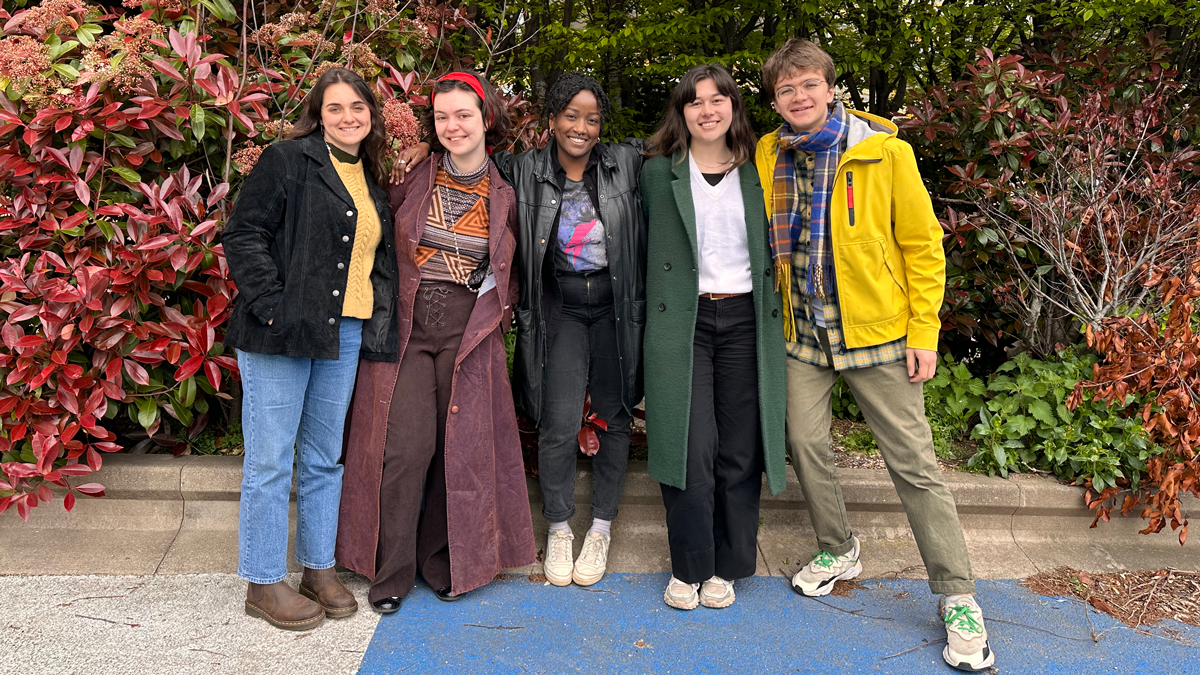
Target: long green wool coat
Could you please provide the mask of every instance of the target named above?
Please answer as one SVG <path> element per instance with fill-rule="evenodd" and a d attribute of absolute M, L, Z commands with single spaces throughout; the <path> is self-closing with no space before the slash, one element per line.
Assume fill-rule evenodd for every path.
<path fill-rule="evenodd" d="M 688 162 L 678 154 L 672 158 L 660 156 L 645 162 L 641 176 L 642 197 L 648 224 L 647 283 L 647 321 L 644 340 L 644 375 L 650 476 L 661 483 L 685 489 L 695 324 L 698 306 L 698 263 L 696 226 Z M 780 294 L 775 289 L 768 239 L 768 224 L 759 177 L 752 161 L 738 168 L 745 209 L 757 329 L 757 360 L 762 438 L 768 486 L 774 495 L 785 488 L 786 348 L 783 335 Z"/>

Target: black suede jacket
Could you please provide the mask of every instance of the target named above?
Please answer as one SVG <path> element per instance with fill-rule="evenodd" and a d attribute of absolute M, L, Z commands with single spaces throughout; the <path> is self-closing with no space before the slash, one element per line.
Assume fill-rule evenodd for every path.
<path fill-rule="evenodd" d="M 520 298 L 515 314 L 517 334 L 514 362 L 514 396 L 519 407 L 534 421 L 539 421 L 543 405 L 545 358 L 562 303 L 557 289 L 551 252 L 559 217 L 565 173 L 557 161 L 556 146 L 553 141 L 545 148 L 515 155 L 505 152 L 492 156 L 503 177 L 513 186 L 517 197 L 519 230 L 516 257 L 520 283 Z M 623 143 L 599 144 L 594 148 L 583 180 L 606 232 L 606 254 L 613 287 L 618 348 L 621 361 L 623 404 L 631 411 L 642 399 L 642 341 L 645 323 L 646 229 L 639 188 L 642 141 L 631 138 Z"/>
<path fill-rule="evenodd" d="M 279 142 L 267 147 L 243 186 L 221 237 L 226 258 L 239 292 L 224 339 L 226 345 L 250 352 L 306 358 L 337 359 L 339 354 L 339 327 L 358 215 L 355 203 L 339 177 L 320 131 L 299 139 Z M 365 359 L 395 361 L 398 356 L 397 273 L 393 223 L 384 190 L 376 184 L 366 164 L 366 180 L 380 220 L 383 237 L 375 252 L 371 276 L 374 306 L 371 318 L 364 322 L 361 355 Z"/>

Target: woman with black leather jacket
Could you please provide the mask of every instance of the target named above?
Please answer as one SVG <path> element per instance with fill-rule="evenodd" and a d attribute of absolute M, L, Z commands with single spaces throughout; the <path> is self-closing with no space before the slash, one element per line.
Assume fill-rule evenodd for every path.
<path fill-rule="evenodd" d="M 520 279 L 520 297 L 516 311 L 517 339 L 514 366 L 514 390 L 518 405 L 539 427 L 538 467 L 544 518 L 550 523 L 543 572 L 554 585 L 592 585 L 601 579 L 606 569 L 611 530 L 625 478 L 632 411 L 642 398 L 642 337 L 645 321 L 645 276 L 646 228 L 638 185 L 642 162 L 640 141 L 599 143 L 603 125 L 611 117 L 610 103 L 600 83 L 589 77 L 572 73 L 562 75 L 547 94 L 545 109 L 553 140 L 546 148 L 515 154 L 500 152 L 492 158 L 517 193 L 519 230 L 516 262 Z M 591 397 L 591 411 L 607 426 L 598 431 L 599 447 L 592 458 L 593 476 L 592 522 L 577 560 L 573 554 L 573 534 L 567 521 L 575 514 L 574 493 L 579 434 L 586 394 Z M 418 151 L 408 161 L 423 157 Z"/>
<path fill-rule="evenodd" d="M 353 595 L 341 584 L 334 569 L 342 475 L 343 430 L 360 358 L 395 361 L 398 352 L 397 271 L 387 197 L 375 177 L 382 177 L 386 134 L 379 104 L 364 80 L 349 69 L 333 68 L 319 78 L 308 95 L 290 138 L 267 148 L 245 182 L 223 234 L 224 253 L 239 291 L 224 343 L 236 348 L 243 389 L 243 427 L 245 450 L 239 522 L 239 576 L 249 581 L 245 611 L 284 629 L 309 630 L 326 618 L 348 617 L 358 609 Z M 296 559 L 304 568 L 299 595 L 285 581 L 293 457 L 298 471 Z"/>

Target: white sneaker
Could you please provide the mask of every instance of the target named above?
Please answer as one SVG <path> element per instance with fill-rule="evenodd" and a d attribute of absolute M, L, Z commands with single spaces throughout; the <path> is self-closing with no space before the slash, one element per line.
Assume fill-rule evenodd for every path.
<path fill-rule="evenodd" d="M 571 583 L 573 570 L 573 533 L 569 529 L 565 530 L 550 530 L 548 536 L 546 557 L 544 563 L 544 573 L 548 581 L 556 586 L 566 586 Z"/>
<path fill-rule="evenodd" d="M 972 595 L 960 595 L 956 596 L 943 596 L 939 601 L 938 615 L 945 623 L 947 634 L 947 644 L 943 651 L 943 658 L 950 666 L 959 670 L 971 672 L 987 670 L 994 664 L 995 656 L 990 647 L 981 609 Z"/>
<path fill-rule="evenodd" d="M 572 578 L 575 584 L 582 586 L 589 586 L 596 583 L 604 576 L 606 569 L 607 557 L 611 541 L 610 535 L 599 532 L 589 531 L 586 536 L 579 558 L 575 562 Z"/>
<path fill-rule="evenodd" d="M 853 547 L 848 553 L 836 556 L 826 551 L 821 551 L 813 555 L 813 560 L 792 577 L 792 587 L 795 592 L 810 597 L 817 597 L 829 594 L 833 589 L 835 581 L 853 579 L 861 573 L 862 567 L 859 560 L 860 542 L 856 537 L 852 537 Z"/>
<path fill-rule="evenodd" d="M 724 608 L 730 606 L 735 600 L 734 586 L 733 582 L 725 580 L 718 576 L 714 576 L 704 582 L 699 593 L 699 602 L 707 608 Z"/>
<path fill-rule="evenodd" d="M 678 609 L 689 610 L 693 609 L 698 605 L 699 601 L 697 590 L 700 584 L 696 583 L 687 584 L 681 581 L 672 576 L 668 584 L 664 593 L 664 601 L 670 606 Z"/>

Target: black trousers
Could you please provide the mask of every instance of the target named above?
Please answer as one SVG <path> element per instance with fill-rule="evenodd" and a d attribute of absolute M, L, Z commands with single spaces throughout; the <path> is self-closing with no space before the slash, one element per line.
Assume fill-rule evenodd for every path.
<path fill-rule="evenodd" d="M 695 329 L 689 425 L 686 490 L 662 484 L 673 576 L 686 583 L 699 583 L 715 575 L 731 581 L 752 576 L 756 568 L 758 519 L 763 463 L 757 371 L 755 311 L 751 294 L 718 300 L 700 298 Z"/>
<path fill-rule="evenodd" d="M 558 275 L 558 284 L 562 297 L 562 308 L 545 364 L 545 399 L 539 431 L 538 468 L 543 501 L 543 516 L 550 522 L 566 521 L 575 514 L 574 492 L 580 431 L 585 394 L 591 392 L 591 411 L 607 424 L 607 430 L 597 430 L 601 447 L 592 459 L 593 475 L 592 517 L 609 521 L 616 517 L 627 468 L 631 417 L 622 400 L 622 371 L 618 348 L 611 279 L 607 270 L 585 275 Z"/>

